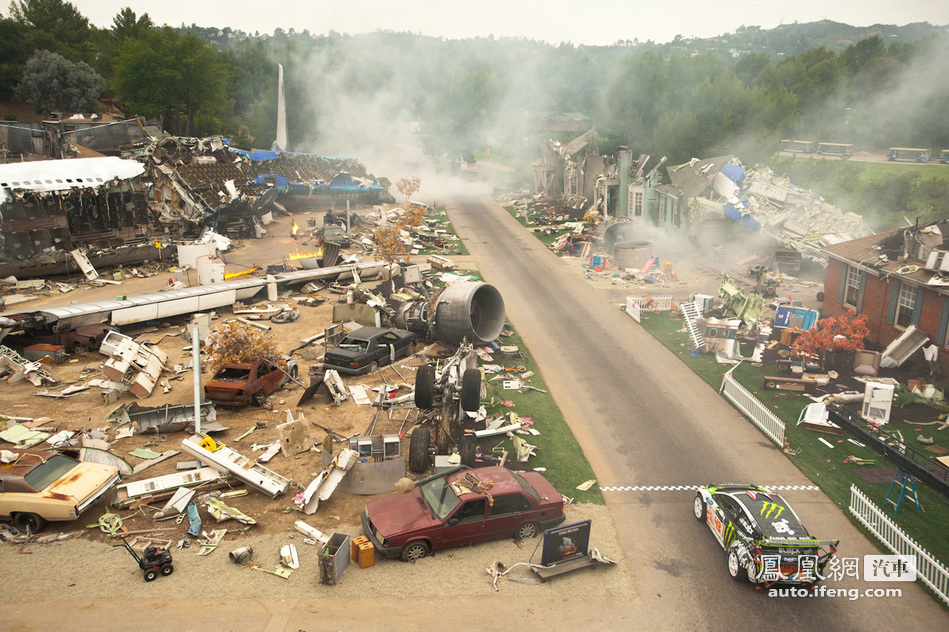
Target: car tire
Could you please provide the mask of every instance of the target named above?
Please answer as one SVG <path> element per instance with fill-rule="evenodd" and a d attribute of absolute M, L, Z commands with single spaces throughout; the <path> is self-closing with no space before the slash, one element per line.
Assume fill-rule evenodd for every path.
<path fill-rule="evenodd" d="M 77 355 L 81 355 L 86 353 L 90 350 L 86 345 L 77 342 L 73 346 L 73 354 Z"/>
<path fill-rule="evenodd" d="M 290 366 L 288 374 L 291 380 L 296 381 L 298 377 L 298 366 L 294 364 L 294 365 Z"/>
<path fill-rule="evenodd" d="M 522 540 L 531 539 L 537 537 L 539 534 L 539 527 L 536 523 L 531 522 L 523 524 L 519 527 L 515 535 L 515 539 Z"/>
<path fill-rule="evenodd" d="M 369 365 L 369 369 L 368 373 L 372 374 L 377 372 L 379 369 L 379 363 L 375 361 L 374 361 Z"/>
<path fill-rule="evenodd" d="M 467 411 L 477 411 L 480 406 L 481 382 L 481 370 L 474 368 L 465 370 L 462 380 L 461 399 L 462 410 Z"/>
<path fill-rule="evenodd" d="M 18 531 L 32 535 L 40 532 L 46 526 L 46 520 L 36 514 L 27 512 L 15 513 L 13 522 Z"/>
<path fill-rule="evenodd" d="M 174 569 L 173 565 L 169 563 L 165 565 L 160 568 L 160 574 L 167 577 L 173 573 Z"/>
<path fill-rule="evenodd" d="M 408 345 L 406 352 L 406 357 L 410 357 L 414 355 L 416 351 L 416 344 L 413 342 Z"/>
<path fill-rule="evenodd" d="M 435 366 L 427 364 L 419 367 L 416 374 L 415 389 L 415 404 L 418 409 L 428 409 L 432 408 L 434 401 Z"/>
<path fill-rule="evenodd" d="M 253 401 L 258 407 L 263 408 L 267 408 L 267 397 L 263 391 L 261 390 L 254 393 L 252 397 Z"/>
<path fill-rule="evenodd" d="M 144 581 L 149 582 L 154 581 L 158 576 L 158 571 L 154 568 L 150 568 L 144 571 Z"/>
<path fill-rule="evenodd" d="M 428 471 L 430 464 L 429 453 L 429 449 L 431 442 L 431 433 L 429 428 L 425 427 L 418 427 L 413 430 L 410 438 L 409 451 L 409 458 L 408 462 L 409 468 L 413 473 L 423 473 Z"/>
<path fill-rule="evenodd" d="M 703 522 L 706 520 L 706 504 L 700 493 L 697 493 L 693 503 L 693 512 L 695 517 L 698 521 Z"/>
<path fill-rule="evenodd" d="M 404 546 L 401 555 L 401 559 L 406 562 L 414 562 L 424 558 L 429 554 L 429 547 L 427 543 L 423 541 L 415 541 Z"/>
<path fill-rule="evenodd" d="M 474 436 L 466 434 L 460 438 L 458 447 L 459 451 L 460 461 L 463 465 L 470 467 L 474 467 L 476 459 L 477 445 L 477 441 Z"/>
<path fill-rule="evenodd" d="M 740 560 L 737 549 L 736 547 L 731 547 L 728 551 L 726 558 L 728 573 L 734 581 L 741 582 L 745 580 L 748 576 L 747 570 L 740 564 Z"/>

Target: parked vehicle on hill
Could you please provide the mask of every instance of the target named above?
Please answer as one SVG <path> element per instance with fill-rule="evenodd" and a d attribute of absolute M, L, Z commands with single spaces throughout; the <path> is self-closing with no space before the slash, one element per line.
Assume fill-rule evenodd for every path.
<path fill-rule="evenodd" d="M 399 557 L 404 561 L 416 561 L 440 549 L 506 538 L 526 539 L 535 537 L 543 531 L 564 522 L 563 496 L 538 472 L 516 472 L 500 466 L 475 469 L 458 468 L 419 481 L 409 494 L 395 493 L 369 502 L 361 515 L 363 530 L 379 553 L 388 557 Z"/>
<path fill-rule="evenodd" d="M 48 522 L 74 520 L 111 489 L 120 479 L 118 468 L 109 465 L 81 462 L 61 454 L 42 450 L 10 450 L 15 456 L 10 463 L 0 463 L 0 518 L 12 520 L 16 528 L 23 532 L 37 533 L 43 529 Z"/>

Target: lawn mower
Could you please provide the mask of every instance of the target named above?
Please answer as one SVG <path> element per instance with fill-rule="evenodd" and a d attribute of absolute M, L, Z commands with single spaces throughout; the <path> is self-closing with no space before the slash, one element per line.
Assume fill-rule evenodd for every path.
<path fill-rule="evenodd" d="M 144 556 L 140 556 L 128 543 L 123 536 L 122 538 L 123 544 L 117 544 L 112 546 L 117 547 L 123 546 L 136 561 L 143 572 L 144 578 L 146 582 L 150 582 L 157 578 L 160 573 L 164 577 L 172 574 L 174 570 L 171 553 L 166 549 L 162 547 L 149 546 L 144 549 Z"/>

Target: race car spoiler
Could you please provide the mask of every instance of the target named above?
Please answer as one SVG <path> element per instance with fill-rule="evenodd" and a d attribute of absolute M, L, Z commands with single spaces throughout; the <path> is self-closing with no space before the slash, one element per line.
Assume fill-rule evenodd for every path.
<path fill-rule="evenodd" d="M 818 547 L 832 547 L 836 548 L 839 544 L 839 540 L 823 540 L 811 538 L 801 538 L 797 539 L 791 538 L 765 538 L 759 542 L 759 545 L 764 546 L 791 547 L 801 546 Z"/>

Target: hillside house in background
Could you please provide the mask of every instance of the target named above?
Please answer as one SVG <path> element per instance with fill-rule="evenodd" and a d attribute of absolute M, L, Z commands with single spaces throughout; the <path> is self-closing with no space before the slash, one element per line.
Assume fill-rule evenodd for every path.
<path fill-rule="evenodd" d="M 944 370 L 949 371 L 949 343 L 947 339 L 949 318 L 949 220 L 943 219 L 922 226 L 897 229 L 828 246 L 824 250 L 828 260 L 823 309 L 824 316 L 840 316 L 848 306 L 867 316 L 869 332 L 868 343 L 885 348 L 901 337 L 905 343 L 903 354 L 916 352 L 922 358 L 920 347 L 936 344 L 938 349 L 938 362 Z"/>

